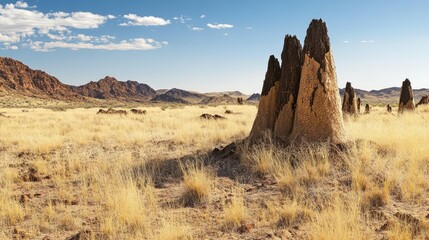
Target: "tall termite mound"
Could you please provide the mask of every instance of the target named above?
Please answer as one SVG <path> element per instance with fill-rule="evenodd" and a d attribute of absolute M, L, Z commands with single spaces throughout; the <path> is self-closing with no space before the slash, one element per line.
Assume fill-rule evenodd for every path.
<path fill-rule="evenodd" d="M 272 132 L 275 123 L 276 117 L 276 113 L 272 110 L 277 108 L 277 102 L 279 85 L 278 83 L 280 79 L 281 71 L 279 62 L 274 55 L 271 55 L 268 62 L 268 66 L 259 103 L 257 115 L 252 129 L 250 135 L 251 139 L 256 139 L 260 138 L 264 136 L 265 132 Z"/>
<path fill-rule="evenodd" d="M 284 46 L 282 54 L 282 60 L 281 75 L 279 85 L 279 95 L 277 103 L 276 113 L 277 117 L 274 128 L 274 136 L 280 138 L 287 139 L 291 133 L 293 126 L 300 81 L 303 61 L 303 54 L 301 45 L 298 39 L 294 36 L 287 35 L 284 42 Z"/>
<path fill-rule="evenodd" d="M 357 101 L 355 92 L 353 87 L 352 87 L 350 82 L 347 82 L 346 84 L 346 88 L 345 88 L 343 101 L 342 108 L 343 113 L 349 114 L 353 115 L 358 113 Z"/>
<path fill-rule="evenodd" d="M 257 116 L 249 138 L 254 141 L 261 137 L 267 131 L 277 138 L 288 142 L 305 140 L 311 142 L 328 140 L 334 143 L 340 144 L 346 141 L 343 119 L 341 109 L 341 101 L 338 90 L 335 67 L 326 25 L 322 20 L 313 20 L 308 28 L 303 51 L 299 40 L 294 36 L 286 35 L 282 55 L 282 62 L 280 70 L 269 65 L 276 59 L 271 56 L 265 81 L 263 87 L 262 95 Z M 275 75 L 274 79 L 269 77 Z"/>
<path fill-rule="evenodd" d="M 413 91 L 411 85 L 411 83 L 409 79 L 405 79 L 407 80 L 403 81 L 401 89 L 399 105 L 398 110 L 399 113 L 403 113 L 405 109 L 406 110 L 411 110 L 411 111 L 415 109 L 414 99 L 413 95 Z"/>

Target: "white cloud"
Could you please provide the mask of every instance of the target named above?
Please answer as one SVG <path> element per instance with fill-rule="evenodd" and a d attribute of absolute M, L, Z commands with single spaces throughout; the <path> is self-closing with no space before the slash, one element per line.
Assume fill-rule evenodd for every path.
<path fill-rule="evenodd" d="M 107 43 L 108 42 L 111 40 L 117 39 L 116 38 L 115 36 L 107 35 L 103 35 L 100 37 L 93 37 L 94 41 L 97 42 Z"/>
<path fill-rule="evenodd" d="M 179 16 L 181 17 L 174 17 L 173 20 L 178 21 L 181 23 L 183 23 L 183 24 L 187 22 L 192 20 L 192 18 L 187 16 L 181 15 Z"/>
<path fill-rule="evenodd" d="M 205 29 L 198 27 L 197 27 L 192 27 L 191 30 L 196 31 L 201 31 Z"/>
<path fill-rule="evenodd" d="M 2 45 L 5 47 L 1 48 L 0 49 L 17 50 L 19 49 L 18 46 L 12 45 L 11 44 L 6 42 L 7 43 L 5 43 Z"/>
<path fill-rule="evenodd" d="M 95 36 L 90 36 L 83 34 L 72 35 L 71 32 L 60 32 L 60 34 L 56 35 L 57 34 L 48 33 L 46 36 L 51 39 L 57 41 L 77 41 L 90 42 L 106 43 L 111 41 L 109 40 L 114 40 L 116 36 L 107 35 L 103 35 L 99 37 Z"/>
<path fill-rule="evenodd" d="M 222 34 L 225 36 L 226 36 L 230 35 L 227 33 Z"/>
<path fill-rule="evenodd" d="M 207 24 L 208 27 L 214 29 L 222 29 L 233 28 L 234 26 L 230 24 L 209 24 L 211 23 Z"/>
<path fill-rule="evenodd" d="M 206 18 L 206 14 L 205 16 L 204 14 L 200 16 L 201 19 Z"/>
<path fill-rule="evenodd" d="M 130 20 L 132 20 L 126 23 L 121 23 L 120 26 L 162 26 L 167 25 L 171 23 L 170 20 L 166 20 L 162 18 L 151 16 L 144 16 L 142 17 L 135 14 L 129 14 L 122 16 L 125 18 Z"/>
<path fill-rule="evenodd" d="M 77 40 L 78 39 L 81 41 L 91 41 L 93 37 L 92 36 L 88 36 L 83 34 L 78 34 L 77 36 Z"/>
<path fill-rule="evenodd" d="M 35 41 L 37 42 L 31 42 L 30 45 L 31 48 L 36 51 L 49 51 L 53 49 L 61 48 L 77 50 L 84 49 L 110 50 L 122 51 L 127 50 L 150 50 L 160 48 L 164 45 L 168 45 L 168 42 L 159 42 L 152 39 L 137 38 L 135 39 L 125 40 L 118 43 L 111 43 L 113 42 L 102 44 L 97 44 L 86 42 L 79 42 L 73 43 L 61 41 L 47 42 Z"/>
<path fill-rule="evenodd" d="M 19 35 L 15 34 L 11 34 L 7 35 L 0 33 L 0 42 L 18 42 L 19 40 Z"/>
<path fill-rule="evenodd" d="M 45 35 L 52 31 L 60 32 L 69 30 L 69 28 L 82 29 L 88 29 L 97 28 L 106 22 L 107 17 L 89 12 L 74 12 L 70 13 L 60 12 L 55 12 L 46 14 L 33 9 L 26 9 L 21 7 L 28 6 L 25 2 L 17 2 L 15 5 L 13 4 L 0 5 L 0 41 L 7 42 L 18 42 L 24 38 L 38 34 Z"/>
<path fill-rule="evenodd" d="M 49 33 L 48 32 L 47 37 L 53 40 L 63 40 L 67 38 L 67 37 L 62 34 L 61 35 L 57 35 Z"/>
<path fill-rule="evenodd" d="M 370 40 L 362 40 L 361 43 L 373 43 L 376 41 Z"/>
<path fill-rule="evenodd" d="M 350 42 L 347 40 L 345 40 L 344 43 L 347 44 Z"/>
<path fill-rule="evenodd" d="M 27 3 L 26 2 L 18 1 L 15 3 L 15 7 L 20 8 L 28 8 L 29 7 Z"/>
<path fill-rule="evenodd" d="M 169 43 L 164 41 L 160 42 L 150 38 L 137 38 L 120 41 L 115 41 L 116 37 L 111 35 L 93 36 L 75 32 L 76 29 L 93 29 L 98 28 L 110 19 L 116 19 L 115 15 L 107 15 L 105 16 L 89 12 L 56 12 L 44 13 L 37 10 L 35 6 L 30 6 L 25 2 L 19 1 L 14 4 L 10 4 L 0 5 L 0 49 L 7 49 L 16 50 L 20 48 L 29 48 L 38 51 L 50 51 L 61 48 L 78 50 L 81 49 L 94 49 L 123 51 L 128 50 L 147 50 L 161 48 Z M 170 21 L 151 16 L 145 17 L 141 17 L 134 14 L 129 14 L 122 16 L 130 21 L 124 25 L 148 26 L 163 25 L 170 24 Z M 21 43 L 18 46 L 13 43 Z"/>
<path fill-rule="evenodd" d="M 250 26 L 249 26 L 244 29 L 248 30 L 253 30 L 254 28 Z"/>

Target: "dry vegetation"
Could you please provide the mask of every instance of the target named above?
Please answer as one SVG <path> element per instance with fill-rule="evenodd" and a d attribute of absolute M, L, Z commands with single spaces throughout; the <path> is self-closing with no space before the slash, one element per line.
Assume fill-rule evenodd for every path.
<path fill-rule="evenodd" d="M 266 140 L 264 144 L 255 147 L 244 143 L 238 146 L 238 158 L 217 159 L 210 151 L 215 147 L 219 147 L 244 138 L 248 135 L 257 110 L 255 106 L 229 106 L 207 107 L 194 106 L 190 107 L 146 107 L 147 115 L 96 115 L 97 109 L 70 109 L 60 112 L 47 109 L 0 109 L 6 117 L 0 116 L 0 239 L 41 239 L 47 235 L 50 239 L 64 239 L 79 232 L 89 239 L 319 239 L 429 239 L 429 124 L 429 109 L 420 107 L 416 113 L 408 113 L 401 116 L 386 113 L 384 108 L 373 108 L 371 114 L 346 119 L 347 131 L 351 141 L 347 151 L 338 151 L 326 144 L 283 147 Z M 203 113 L 218 114 L 226 116 L 226 120 L 201 120 L 197 117 Z M 226 108 L 242 114 L 223 115 Z"/>

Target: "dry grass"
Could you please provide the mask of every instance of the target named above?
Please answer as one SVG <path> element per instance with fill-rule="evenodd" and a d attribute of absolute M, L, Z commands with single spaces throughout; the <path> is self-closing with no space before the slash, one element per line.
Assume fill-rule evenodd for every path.
<path fill-rule="evenodd" d="M 243 193 L 242 193 L 237 190 L 236 190 L 234 195 L 230 201 L 224 208 L 224 224 L 227 229 L 231 229 L 240 227 L 245 221 L 246 217 L 246 212 L 247 212 L 243 196 Z"/>
<path fill-rule="evenodd" d="M 208 201 L 212 187 L 213 183 L 213 177 L 209 170 L 205 168 L 201 160 L 196 162 L 189 162 L 181 166 L 182 171 L 183 175 L 183 184 L 184 190 L 182 198 L 183 202 L 185 206 L 193 206 L 197 204 L 203 203 Z"/>
<path fill-rule="evenodd" d="M 269 234 L 279 236 L 287 231 L 296 238 L 315 239 L 423 239 L 428 236 L 425 218 L 429 213 L 426 206 L 429 200 L 429 127 L 428 108 L 420 107 L 416 113 L 409 113 L 398 116 L 385 113 L 383 108 L 373 108 L 371 114 L 345 120 L 350 142 L 348 150 L 335 155 L 328 144 L 306 144 L 284 148 L 273 143 L 267 138 L 264 144 L 257 146 L 243 145 L 239 150 L 239 167 L 219 176 L 215 159 L 211 162 L 205 158 L 212 149 L 246 137 L 250 131 L 257 109 L 253 106 L 191 107 L 147 107 L 148 115 L 108 116 L 95 115 L 98 109 L 69 109 L 65 111 L 54 111 L 47 109 L 31 109 L 29 113 L 17 109 L 1 109 L 9 118 L 0 118 L 0 239 L 18 238 L 14 228 L 22 229 L 28 238 L 40 239 L 47 235 L 54 239 L 63 239 L 89 226 L 97 239 L 220 239 L 263 238 Z M 242 113 L 227 115 L 227 121 L 208 121 L 197 118 L 203 113 L 223 114 L 226 108 Z M 255 223 L 254 229 L 244 229 L 242 233 L 229 230 L 238 228 L 247 222 Z M 40 177 L 35 181 L 27 181 L 31 169 Z M 397 211 L 411 217 L 406 221 L 395 216 Z M 388 228 L 377 231 L 387 221 Z"/>

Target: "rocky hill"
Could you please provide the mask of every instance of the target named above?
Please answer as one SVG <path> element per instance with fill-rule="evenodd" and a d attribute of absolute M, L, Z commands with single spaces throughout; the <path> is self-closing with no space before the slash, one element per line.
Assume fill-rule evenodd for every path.
<path fill-rule="evenodd" d="M 372 104 L 396 104 L 399 102 L 400 92 L 400 87 L 390 87 L 392 88 L 387 88 L 378 90 L 374 90 L 368 91 L 359 89 L 355 89 L 356 94 L 359 99 L 360 97 L 362 101 L 365 102 Z M 424 89 L 415 89 L 413 90 L 415 101 L 418 102 L 422 96 L 429 94 L 429 89 L 422 88 Z M 340 95 L 343 96 L 344 94 L 344 89 L 340 89 Z"/>
<path fill-rule="evenodd" d="M 204 99 L 200 102 L 198 103 L 203 104 L 237 104 L 237 97 L 231 97 L 230 95 L 226 94 L 225 94 L 221 96 L 210 96 Z"/>
<path fill-rule="evenodd" d="M 253 94 L 249 97 L 245 100 L 247 101 L 252 102 L 258 102 L 260 100 L 261 96 L 259 93 L 255 93 Z"/>
<path fill-rule="evenodd" d="M 63 84 L 56 78 L 40 70 L 33 70 L 26 65 L 19 61 L 9 58 L 0 57 L 0 91 L 6 93 L 11 93 L 34 97 L 50 98 L 62 100 L 73 100 L 82 99 L 82 96 L 72 91 L 70 86 Z"/>
<path fill-rule="evenodd" d="M 198 102 L 207 97 L 203 94 L 189 91 L 184 90 L 175 88 L 173 88 L 164 93 L 164 94 L 175 98 L 179 98 L 190 102 Z"/>
<path fill-rule="evenodd" d="M 221 97 L 225 95 L 228 95 L 232 97 L 240 97 L 244 99 L 247 99 L 249 96 L 239 91 L 225 91 L 221 92 L 208 92 L 203 94 L 210 97 L 214 96 L 217 97 Z"/>
<path fill-rule="evenodd" d="M 175 103 L 186 104 L 190 104 L 192 103 L 179 97 L 175 97 L 165 93 L 163 94 L 158 95 L 152 99 L 151 98 L 151 102 L 158 103 Z"/>
<path fill-rule="evenodd" d="M 112 99 L 128 101 L 147 101 L 156 96 L 156 91 L 149 86 L 145 84 L 139 83 L 135 81 L 130 81 L 122 82 L 113 77 L 107 76 L 97 82 L 91 82 L 87 84 L 77 87 L 73 87 L 74 91 L 84 96 L 100 99 Z"/>

